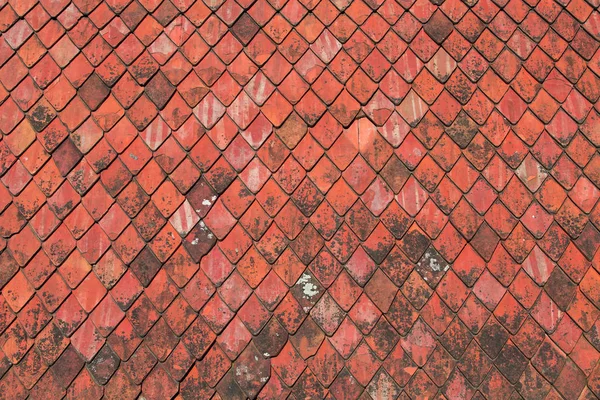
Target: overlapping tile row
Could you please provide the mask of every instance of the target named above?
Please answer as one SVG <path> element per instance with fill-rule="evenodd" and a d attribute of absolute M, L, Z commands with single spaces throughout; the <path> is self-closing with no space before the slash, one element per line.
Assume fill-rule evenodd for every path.
<path fill-rule="evenodd" d="M 0 398 L 136 399 L 484 399 L 595 399 L 600 396 L 600 205 L 596 205 L 600 192 L 600 17 L 597 0 L 205 0 L 0 0 Z"/>

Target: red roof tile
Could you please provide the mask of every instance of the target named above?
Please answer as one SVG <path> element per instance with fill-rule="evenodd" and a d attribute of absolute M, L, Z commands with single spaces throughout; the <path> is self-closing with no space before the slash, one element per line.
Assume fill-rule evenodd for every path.
<path fill-rule="evenodd" d="M 0 3 L 0 321 L 0 388 L 8 397 L 105 398 L 325 398 L 346 399 L 445 398 L 544 398 L 589 399 L 600 397 L 600 205 L 599 129 L 600 45 L 598 2 L 593 0 L 496 1 L 364 0 L 8 0 Z"/>

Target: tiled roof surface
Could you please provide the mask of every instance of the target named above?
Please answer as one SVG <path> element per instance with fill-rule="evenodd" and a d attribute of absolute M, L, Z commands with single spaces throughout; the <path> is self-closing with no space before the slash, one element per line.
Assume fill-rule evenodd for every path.
<path fill-rule="evenodd" d="M 600 0 L 0 0 L 0 399 L 225 399 L 596 399 L 600 394 L 600 195 Z"/>

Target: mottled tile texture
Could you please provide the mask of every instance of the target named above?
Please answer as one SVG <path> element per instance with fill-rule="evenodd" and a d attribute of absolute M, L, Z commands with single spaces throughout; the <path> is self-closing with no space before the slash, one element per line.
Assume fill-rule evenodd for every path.
<path fill-rule="evenodd" d="M 0 399 L 248 399 L 542 399 L 591 400 L 600 397 L 600 184 L 600 0 L 0 0 Z"/>

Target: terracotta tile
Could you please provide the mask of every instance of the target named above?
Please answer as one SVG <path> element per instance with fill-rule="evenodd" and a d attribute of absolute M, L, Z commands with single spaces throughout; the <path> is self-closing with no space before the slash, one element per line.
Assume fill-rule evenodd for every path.
<path fill-rule="evenodd" d="M 597 112 L 592 110 L 598 97 L 597 16 L 592 3 L 511 0 L 468 2 L 306 0 L 276 1 L 107 0 L 43 2 L 11 2 L 0 11 L 0 28 L 7 38 L 0 45 L 0 74 L 4 140 L 0 145 L 0 226 L 2 257 L 0 324 L 5 331 L 0 364 L 3 388 L 16 398 L 41 394 L 71 398 L 200 397 L 231 398 L 383 398 L 434 397 L 438 386 L 442 397 L 592 398 L 596 394 L 599 298 L 596 252 L 600 244 L 598 204 Z"/>

